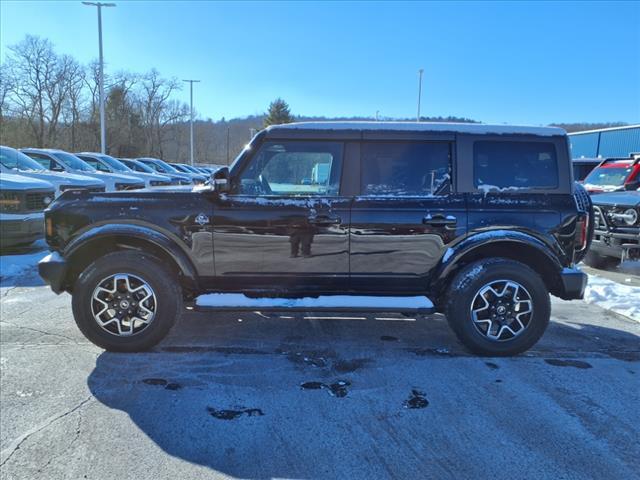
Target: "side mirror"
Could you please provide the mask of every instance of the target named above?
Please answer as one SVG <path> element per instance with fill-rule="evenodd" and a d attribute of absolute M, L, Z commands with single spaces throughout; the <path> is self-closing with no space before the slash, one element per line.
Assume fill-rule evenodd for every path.
<path fill-rule="evenodd" d="M 640 181 L 632 181 L 634 182 L 626 183 L 625 186 L 625 190 L 629 191 L 633 191 L 638 189 L 640 186 Z"/>
<path fill-rule="evenodd" d="M 211 183 L 213 187 L 214 191 L 222 193 L 230 191 L 230 175 L 229 168 L 225 166 L 220 168 L 214 172 L 211 176 Z"/>

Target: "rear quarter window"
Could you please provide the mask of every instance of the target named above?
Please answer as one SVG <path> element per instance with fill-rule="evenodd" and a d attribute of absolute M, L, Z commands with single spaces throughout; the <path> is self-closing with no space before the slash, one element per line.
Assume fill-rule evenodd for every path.
<path fill-rule="evenodd" d="M 556 189 L 559 185 L 558 163 L 555 145 L 550 142 L 495 141 L 475 141 L 473 147 L 473 178 L 475 187 L 519 188 L 530 189 Z"/>

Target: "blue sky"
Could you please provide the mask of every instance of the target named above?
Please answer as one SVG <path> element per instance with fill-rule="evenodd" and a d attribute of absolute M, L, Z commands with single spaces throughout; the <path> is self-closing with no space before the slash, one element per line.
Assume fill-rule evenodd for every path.
<path fill-rule="evenodd" d="M 202 79 L 195 87 L 195 105 L 201 117 L 228 118 L 264 112 L 270 101 L 279 96 L 288 101 L 295 115 L 366 116 L 410 117 L 416 113 L 417 69 L 424 68 L 422 114 L 427 115 L 458 115 L 495 123 L 546 124 L 550 122 L 617 121 L 640 123 L 640 2 L 405 2 L 222 2 L 116 1 L 117 7 L 102 10 L 106 71 L 127 70 L 140 72 L 156 67 L 164 76 Z M 97 57 L 96 9 L 81 5 L 80 1 L 16 2 L 2 0 L 0 8 L 0 47 L 3 60 L 8 46 L 20 41 L 28 32 L 52 39 L 58 52 L 71 54 L 84 63 Z M 178 96 L 188 102 L 187 86 Z"/>

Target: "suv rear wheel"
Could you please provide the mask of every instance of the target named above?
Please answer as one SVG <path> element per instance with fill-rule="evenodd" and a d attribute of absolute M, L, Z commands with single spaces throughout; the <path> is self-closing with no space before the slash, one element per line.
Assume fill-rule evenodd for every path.
<path fill-rule="evenodd" d="M 537 273 L 522 263 L 507 259 L 495 258 L 476 262 L 464 267 L 455 277 L 450 286 L 445 312 L 449 324 L 461 342 L 472 351 L 479 354 L 491 356 L 508 356 L 517 354 L 527 350 L 537 342 L 544 333 L 550 318 L 550 300 L 548 291 L 543 281 Z"/>
<path fill-rule="evenodd" d="M 119 251 L 101 257 L 91 264 L 79 276 L 74 287 L 72 304 L 75 321 L 85 337 L 98 346 L 110 351 L 131 352 L 146 350 L 158 343 L 169 332 L 181 310 L 181 294 L 174 274 L 163 266 L 158 259 L 145 253 L 129 251 Z"/>

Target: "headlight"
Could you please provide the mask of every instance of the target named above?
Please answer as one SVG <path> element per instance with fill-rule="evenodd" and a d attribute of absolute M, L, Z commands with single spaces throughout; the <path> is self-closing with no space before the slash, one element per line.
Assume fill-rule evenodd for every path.
<path fill-rule="evenodd" d="M 632 209 L 628 209 L 622 214 L 622 218 L 626 224 L 631 226 L 636 224 L 638 220 L 638 214 L 636 210 Z"/>
<path fill-rule="evenodd" d="M 21 199 L 19 194 L 15 192 L 6 191 L 2 191 L 0 194 L 0 212 L 16 212 L 20 210 L 21 204 Z"/>

